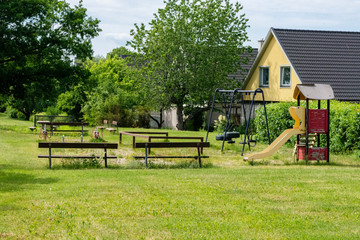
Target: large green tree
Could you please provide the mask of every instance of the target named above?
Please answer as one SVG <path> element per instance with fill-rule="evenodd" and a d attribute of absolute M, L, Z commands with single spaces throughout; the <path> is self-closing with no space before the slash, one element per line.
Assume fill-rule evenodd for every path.
<path fill-rule="evenodd" d="M 119 126 L 131 126 L 133 123 L 134 110 L 139 102 L 138 86 L 137 79 L 137 73 L 136 69 L 127 66 L 126 61 L 117 56 L 111 57 L 109 56 L 105 59 L 101 59 L 98 63 L 90 60 L 86 61 L 86 67 L 88 67 L 91 73 L 89 80 L 89 84 L 93 85 L 92 90 L 87 92 L 87 99 L 82 109 L 82 111 L 86 120 L 93 124 L 98 124 L 105 120 L 113 121 L 114 120 L 118 122 Z"/>
<path fill-rule="evenodd" d="M 74 64 L 72 59 L 76 58 L 84 60 L 92 55 L 92 48 L 91 39 L 96 36 L 100 30 L 98 26 L 99 21 L 88 16 L 85 9 L 80 1 L 78 6 L 72 7 L 65 1 L 59 0 L 1 0 L 0 5 L 0 94 L 7 96 L 12 100 L 8 103 L 25 114 L 28 119 L 32 111 L 39 111 L 50 105 L 54 105 L 59 94 L 75 87 L 87 74 L 85 70 Z"/>
<path fill-rule="evenodd" d="M 164 9 L 159 9 L 153 20 L 149 23 L 150 29 L 146 28 L 145 24 L 135 25 L 135 29 L 131 31 L 133 39 L 127 43 L 138 53 L 141 58 L 138 62 L 142 67 L 144 79 L 143 83 L 148 102 L 159 109 L 167 109 L 175 105 L 177 109 L 178 123 L 178 129 L 184 129 L 186 120 L 190 120 L 200 111 L 204 110 L 203 106 L 207 106 L 216 88 L 231 88 L 239 85 L 233 79 L 229 79 L 228 75 L 241 69 L 241 65 L 248 60 L 242 58 L 240 54 L 251 50 L 243 44 L 248 39 L 246 31 L 248 21 L 241 12 L 242 6 L 237 1 L 234 5 L 228 0 L 168 0 Z M 185 120 L 183 114 L 187 115 Z"/>

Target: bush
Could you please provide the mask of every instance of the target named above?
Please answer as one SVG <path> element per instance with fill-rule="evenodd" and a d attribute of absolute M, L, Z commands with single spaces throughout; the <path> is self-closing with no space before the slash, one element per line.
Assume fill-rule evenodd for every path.
<path fill-rule="evenodd" d="M 336 102 L 331 104 L 330 123 L 330 136 L 331 150 L 335 152 L 347 152 L 356 150 L 360 148 L 360 105 L 356 103 Z"/>
<path fill-rule="evenodd" d="M 291 128 L 294 123 L 292 118 L 289 113 L 289 108 L 292 106 L 296 106 L 296 102 L 284 102 L 280 103 L 276 103 L 268 104 L 266 106 L 268 122 L 271 141 L 274 141 L 285 129 Z M 266 122 L 264 116 L 264 108 L 262 107 L 256 110 L 256 116 L 254 121 L 255 129 L 256 127 L 257 140 L 265 142 L 268 141 L 267 137 L 267 133 Z"/>
<path fill-rule="evenodd" d="M 46 111 L 46 115 L 60 115 L 61 111 L 55 106 L 50 106 L 48 107 L 47 107 Z"/>
<path fill-rule="evenodd" d="M 0 112 L 5 112 L 6 110 L 7 103 L 8 99 L 7 96 L 0 94 Z"/>
<path fill-rule="evenodd" d="M 204 112 L 199 112 L 195 114 L 193 118 L 187 121 L 186 122 L 185 129 L 189 131 L 199 131 L 204 125 L 205 120 L 205 116 Z"/>
<path fill-rule="evenodd" d="M 16 118 L 23 120 L 27 119 L 26 118 L 25 114 L 21 112 L 18 111 L 16 114 Z"/>
<path fill-rule="evenodd" d="M 330 106 L 330 150 L 337 153 L 344 152 L 351 152 L 360 149 L 360 106 L 358 103 L 354 103 L 331 101 Z M 273 141 L 285 130 L 292 127 L 294 121 L 291 117 L 288 109 L 292 106 L 297 106 L 296 102 L 287 102 L 283 103 L 274 103 L 266 105 L 269 127 L 271 141 Z M 255 124 L 257 131 L 257 136 L 260 141 L 264 141 L 267 139 L 266 126 L 264 119 L 264 108 L 259 108 L 256 112 Z M 317 100 L 310 103 L 310 109 L 317 109 Z M 321 139 L 322 144 L 325 144 L 327 138 L 323 137 Z"/>
<path fill-rule="evenodd" d="M 10 106 L 9 105 L 6 109 L 5 114 L 6 112 L 6 115 L 10 118 L 17 118 L 18 114 L 18 110 L 15 109 Z"/>
<path fill-rule="evenodd" d="M 150 128 L 150 118 L 148 109 L 142 106 L 137 106 L 136 109 L 136 125 L 137 127 L 146 128 Z"/>

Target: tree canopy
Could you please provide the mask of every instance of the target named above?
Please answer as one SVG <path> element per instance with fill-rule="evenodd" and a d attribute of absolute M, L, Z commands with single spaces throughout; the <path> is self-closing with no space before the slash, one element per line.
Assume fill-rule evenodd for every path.
<path fill-rule="evenodd" d="M 84 60 L 92 55 L 92 48 L 91 39 L 96 36 L 100 30 L 98 26 L 99 20 L 88 17 L 81 1 L 78 6 L 72 7 L 65 1 L 59 0 L 5 0 L 0 2 L 0 45 L 2 49 L 0 53 L 0 94 L 8 96 L 10 100 L 9 104 L 25 114 L 28 119 L 33 110 L 39 110 L 54 104 L 59 94 L 75 87 L 87 74 L 85 70 L 71 63 L 75 58 Z"/>
<path fill-rule="evenodd" d="M 127 43 L 137 52 L 139 59 L 138 63 L 143 72 L 144 79 L 143 83 L 145 95 L 152 106 L 159 109 L 163 108 L 167 109 L 174 105 L 177 107 L 179 129 L 184 129 L 185 123 L 183 116 L 184 111 L 188 116 L 187 121 L 197 112 L 203 110 L 200 106 L 206 105 L 210 100 L 216 88 L 234 87 L 237 83 L 232 79 L 228 79 L 229 74 L 238 71 L 246 60 L 240 54 L 250 50 L 242 44 L 248 39 L 246 31 L 248 21 L 241 12 L 242 6 L 237 1 L 234 5 L 228 0 L 168 0 L 164 9 L 159 9 L 153 20 L 149 23 L 150 29 L 145 28 L 145 24 L 135 24 L 135 28 L 131 32 L 133 39 Z"/>
<path fill-rule="evenodd" d="M 92 90 L 87 92 L 87 100 L 83 106 L 82 110 L 86 120 L 93 124 L 99 124 L 105 119 L 110 121 L 114 120 L 117 121 L 120 126 L 132 126 L 134 122 L 134 110 L 139 102 L 138 86 L 136 69 L 127 66 L 126 61 L 117 56 L 111 57 L 108 55 L 107 59 L 102 59 L 98 62 L 94 62 L 90 60 L 86 61 L 86 67 L 90 69 L 91 74 L 89 81 L 93 87 Z"/>

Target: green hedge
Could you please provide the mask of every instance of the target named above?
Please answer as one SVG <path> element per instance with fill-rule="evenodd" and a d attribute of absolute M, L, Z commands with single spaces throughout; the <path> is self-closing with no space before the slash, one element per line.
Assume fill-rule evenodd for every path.
<path fill-rule="evenodd" d="M 330 106 L 330 148 L 332 152 L 349 152 L 360 149 L 360 106 L 358 103 L 354 103 L 331 101 Z M 288 109 L 292 106 L 297 106 L 296 102 L 285 102 L 283 103 L 275 103 L 267 104 L 266 106 L 268 118 L 271 142 L 273 141 L 285 130 L 292 127 L 294 121 L 291 117 Z M 266 129 L 266 125 L 264 119 L 264 108 L 259 108 L 256 112 L 255 123 L 258 141 L 266 142 L 267 138 Z M 317 108 L 317 101 L 315 101 L 310 103 L 310 108 L 315 109 Z M 326 108 L 326 102 L 322 101 L 323 108 Z M 291 144 L 295 143 L 293 138 L 290 143 Z M 320 141 L 325 142 L 324 136 Z"/>

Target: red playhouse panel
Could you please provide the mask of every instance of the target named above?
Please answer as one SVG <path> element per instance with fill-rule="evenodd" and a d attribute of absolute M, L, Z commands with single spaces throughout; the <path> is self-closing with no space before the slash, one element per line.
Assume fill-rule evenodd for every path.
<path fill-rule="evenodd" d="M 309 151 L 308 156 L 308 160 L 327 160 L 328 152 L 326 147 L 314 147 L 308 149 Z M 303 160 L 305 159 L 305 147 L 302 146 L 297 148 L 297 153 L 298 159 Z"/>
<path fill-rule="evenodd" d="M 328 131 L 328 110 L 326 109 L 309 109 L 309 133 L 327 133 Z"/>

